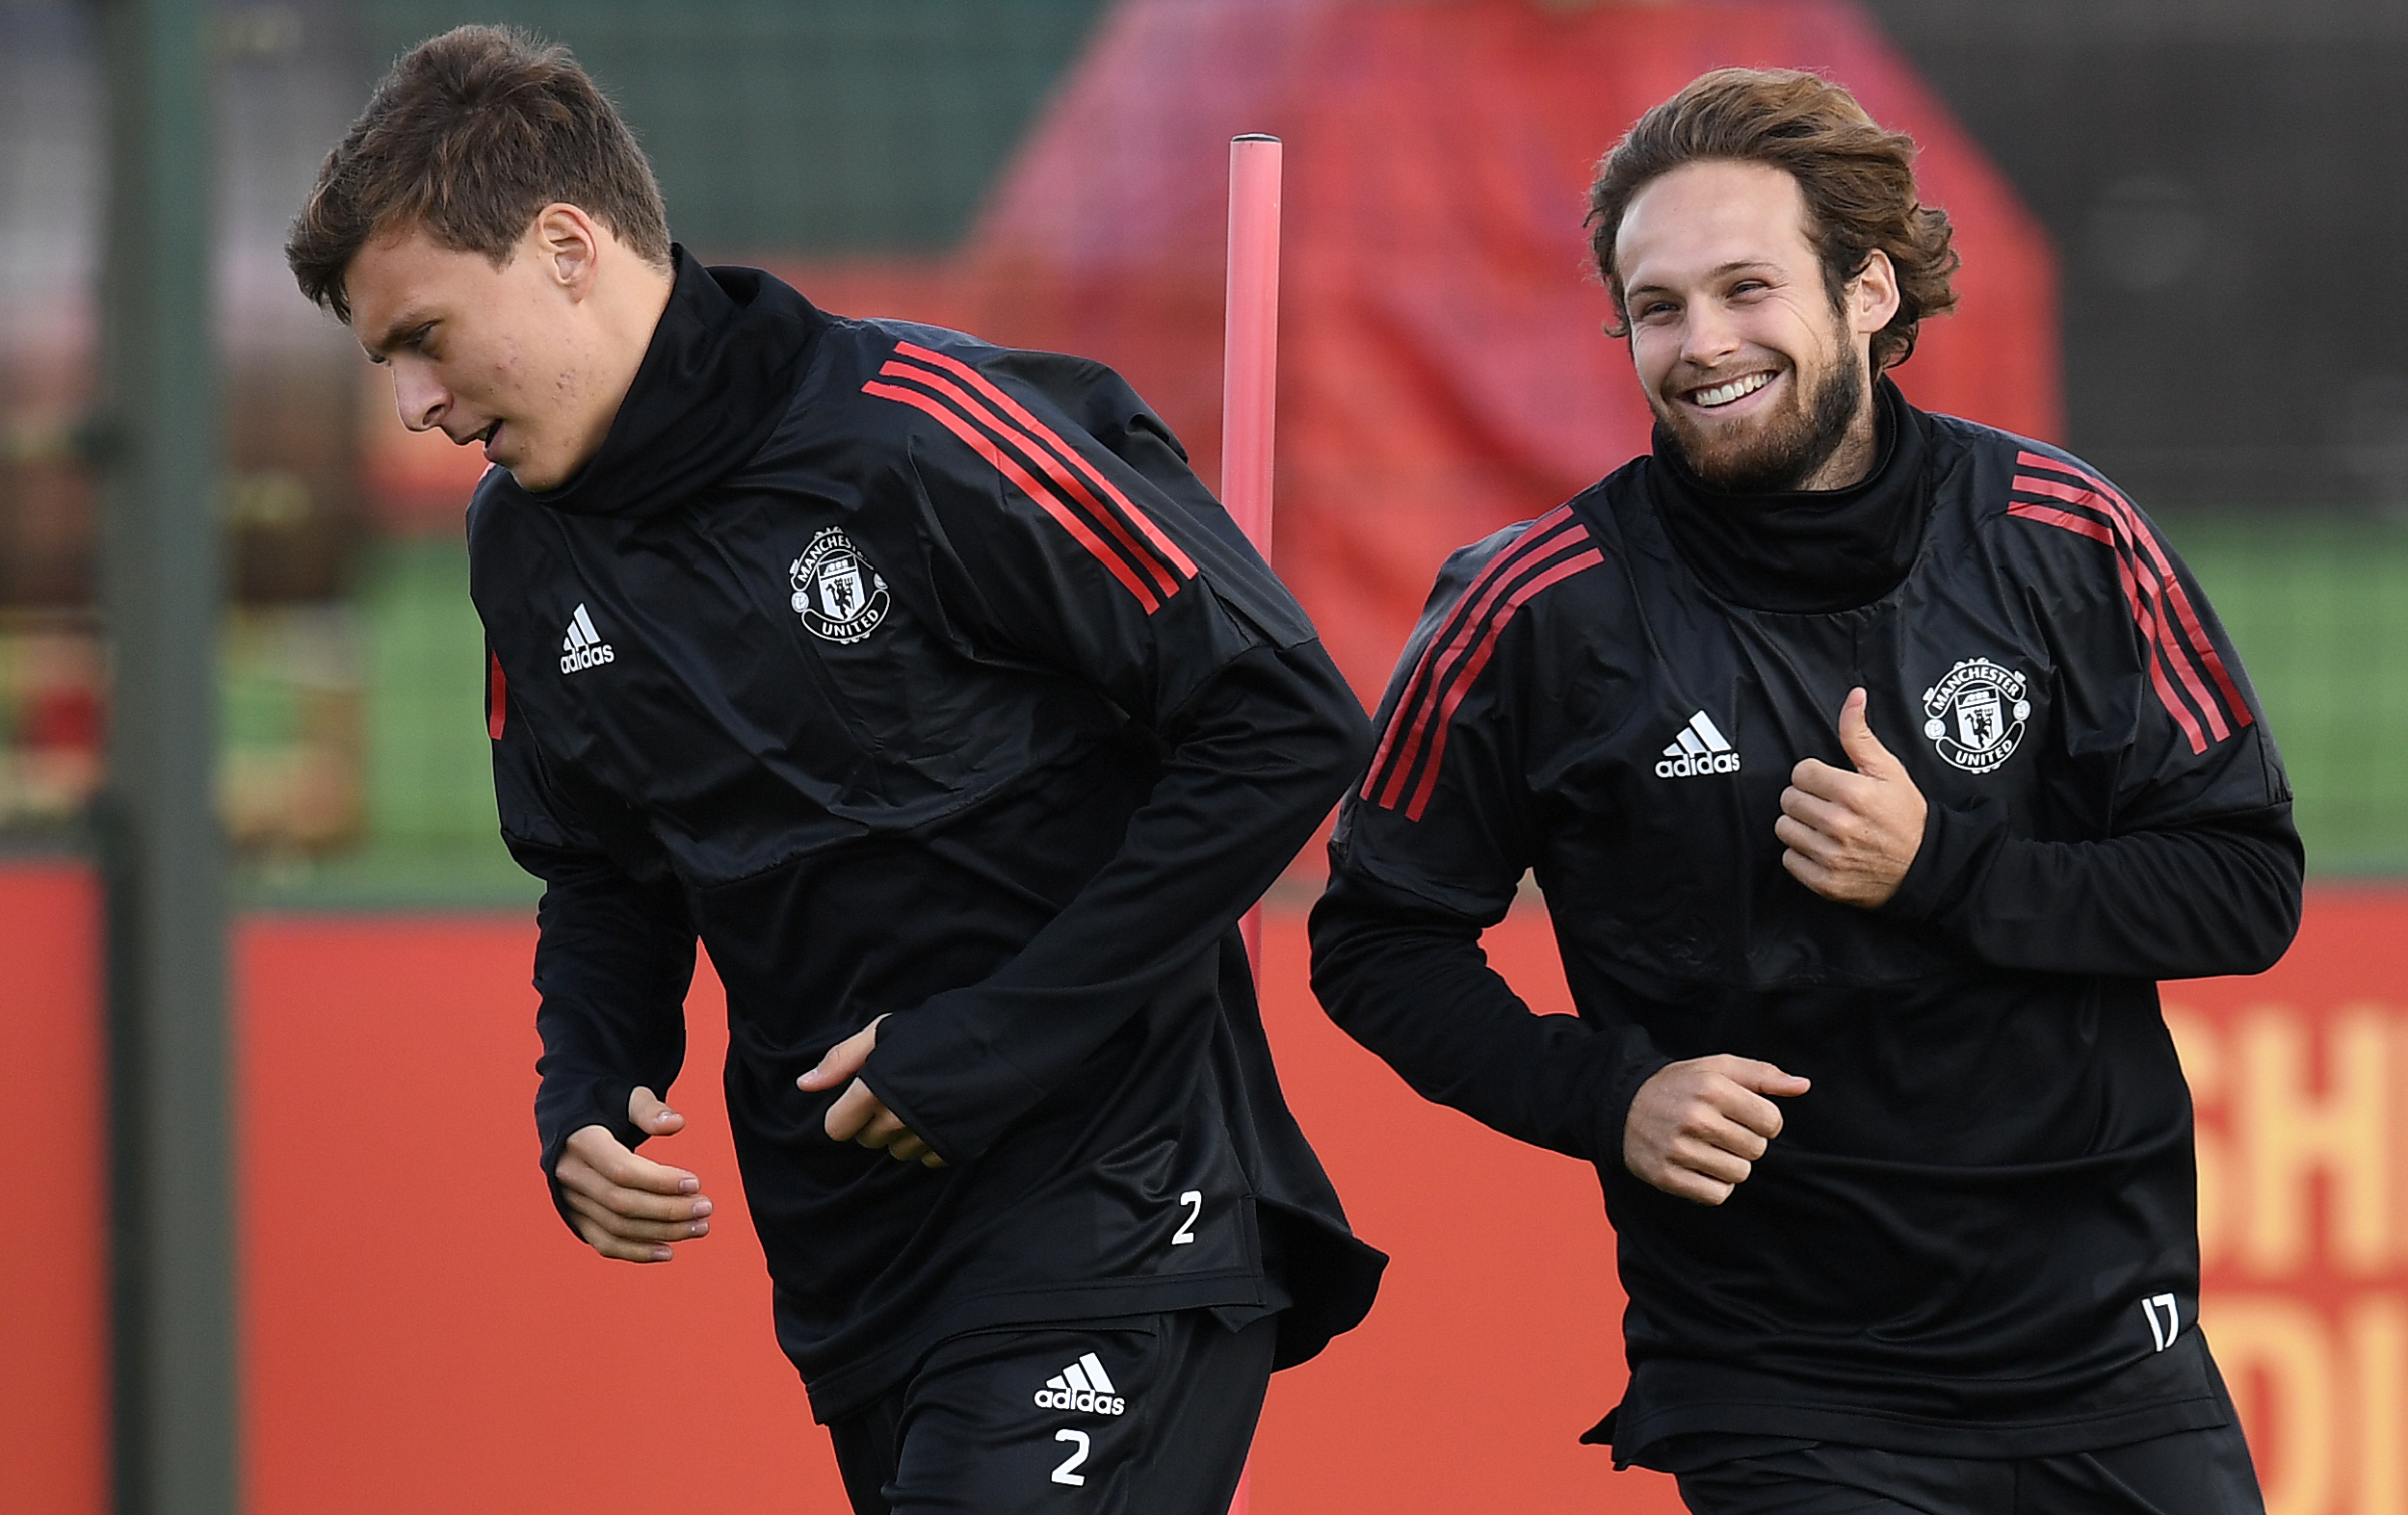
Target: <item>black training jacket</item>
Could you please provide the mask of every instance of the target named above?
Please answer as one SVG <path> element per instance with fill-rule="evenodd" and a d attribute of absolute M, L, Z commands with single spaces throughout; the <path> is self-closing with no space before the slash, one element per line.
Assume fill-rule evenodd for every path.
<path fill-rule="evenodd" d="M 726 987 L 731 1036 L 724 1084 L 744 1180 L 774 1285 L 776 1330 L 824 1421 L 875 1397 L 941 1336 L 997 1324 L 1215 1307 L 1232 1323 L 1283 1307 L 1281 1363 L 1300 1361 L 1364 1315 L 1383 1258 L 1349 1236 L 1335 1194 L 1280 1097 L 1236 925 L 1362 767 L 1368 724 L 1301 613 L 1188 467 L 1176 441 L 1116 375 L 1087 360 L 999 349 L 933 327 L 829 317 L 760 271 L 700 268 L 680 249 L 672 299 L 604 445 L 575 481 L 540 496 L 489 470 L 469 512 L 473 596 L 489 640 L 489 712 L 501 825 L 515 857 L 545 881 L 536 970 L 543 1050 L 537 1115 L 547 1174 L 571 1132 L 597 1123 L 633 1144 L 624 1102 L 638 1084 L 666 1093 L 684 1054 L 683 1003 L 699 937 Z M 950 1164 L 935 1171 L 824 1136 L 825 1094 L 794 1085 L 830 1045 L 890 1011 L 863 1077 Z"/>
<path fill-rule="evenodd" d="M 1665 511 L 1725 509 L 1663 460 L 1642 457 L 1562 507 L 1458 553 L 1447 564 L 1377 717 L 1376 756 L 1332 840 L 1333 880 L 1314 918 L 1315 985 L 1331 1016 L 1423 1092 L 1514 1136 L 1595 1162 L 1617 1235 L 1632 1383 L 1606 1426 L 1619 1460 L 1667 1464 L 1684 1442 L 1793 1436 L 1946 1455 L 2045 1455 L 2222 1422 L 2197 1323 L 2192 1111 L 2153 980 L 2264 970 L 2296 927 L 2302 863 L 2284 771 L 2239 663 L 2196 585 L 2149 521 L 2100 475 L 2058 449 L 1910 408 L 1884 384 L 1889 450 L 1858 505 L 1897 522 L 1898 566 L 1852 606 L 1762 610 L 1707 588 L 1745 578 L 1666 533 Z M 1854 685 L 1869 689 L 1871 725 L 1930 802 L 1925 837 L 1899 892 L 1878 912 L 1823 901 L 1784 872 L 1773 827 L 1793 766 L 1811 756 L 1845 767 L 1836 715 Z M 1754 1173 L 1718 1208 L 1675 1200 L 1628 1173 L 1620 1150 L 1631 1097 L 1665 1062 L 1720 1053 L 1765 1059 L 1814 1081 Z M 1527 870 L 1545 893 L 1579 1016 L 1535 1016 L 1485 964 L 1477 938 L 1505 915 Z"/>

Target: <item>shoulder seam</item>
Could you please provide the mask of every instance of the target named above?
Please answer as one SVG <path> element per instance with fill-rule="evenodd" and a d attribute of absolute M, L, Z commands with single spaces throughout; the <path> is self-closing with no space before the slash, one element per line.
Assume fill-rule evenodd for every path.
<path fill-rule="evenodd" d="M 1475 574 L 1432 634 L 1400 692 L 1358 797 L 1420 821 L 1434 789 L 1452 718 L 1493 656 L 1504 630 L 1526 604 L 1553 586 L 1605 562 L 1584 523 L 1567 504 L 1538 518 Z"/>
<path fill-rule="evenodd" d="M 1191 558 L 1139 507 L 1057 431 L 968 362 L 903 339 L 861 392 L 924 411 L 983 457 L 1060 525 L 1152 614 L 1198 572 Z"/>
<path fill-rule="evenodd" d="M 2142 639 L 2151 684 L 2161 705 L 2184 733 L 2194 754 L 2252 724 L 2253 718 L 2153 528 L 2119 491 L 2082 464 L 2019 448 L 2005 515 L 2081 535 L 2108 547 L 2114 557 L 2118 587 Z"/>

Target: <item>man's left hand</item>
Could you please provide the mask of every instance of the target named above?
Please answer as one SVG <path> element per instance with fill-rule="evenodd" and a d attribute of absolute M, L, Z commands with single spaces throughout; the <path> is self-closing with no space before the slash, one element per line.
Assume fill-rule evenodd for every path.
<path fill-rule="evenodd" d="M 837 1141 L 852 1140 L 872 1149 L 882 1149 L 899 1162 L 916 1161 L 930 1168 L 946 1166 L 943 1159 L 892 1113 L 857 1075 L 876 1045 L 881 1015 L 854 1035 L 833 1046 L 817 1066 L 798 1079 L 798 1086 L 809 1092 L 827 1089 L 850 1078 L 852 1082 L 827 1111 L 824 1126 L 829 1137 Z"/>
<path fill-rule="evenodd" d="M 1798 763 L 1781 798 L 1782 817 L 1775 822 L 1775 836 L 1785 845 L 1782 865 L 1810 889 L 1828 899 L 1868 908 L 1877 907 L 1892 898 L 1910 867 L 1922 842 L 1928 806 L 1901 763 L 1875 739 L 1866 719 L 1867 693 L 1861 687 L 1848 694 L 1837 721 L 1842 745 L 1855 772 L 1811 759 Z"/>

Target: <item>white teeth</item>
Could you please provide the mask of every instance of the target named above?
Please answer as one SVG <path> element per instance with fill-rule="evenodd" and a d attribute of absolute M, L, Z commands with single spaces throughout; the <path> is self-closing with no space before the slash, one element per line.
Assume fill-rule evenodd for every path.
<path fill-rule="evenodd" d="M 1702 407 L 1714 407 L 1726 405 L 1754 392 L 1768 383 L 1772 375 L 1758 372 L 1712 388 L 1693 392 L 1690 397 L 1692 402 Z"/>

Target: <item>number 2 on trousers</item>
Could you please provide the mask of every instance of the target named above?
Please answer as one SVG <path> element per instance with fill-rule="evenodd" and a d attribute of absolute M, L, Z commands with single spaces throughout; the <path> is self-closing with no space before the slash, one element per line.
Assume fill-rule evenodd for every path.
<path fill-rule="evenodd" d="M 1196 1240 L 1192 1230 L 1200 1220 L 1203 1208 L 1203 1197 L 1200 1190 L 1184 1191 L 1179 1197 L 1179 1203 L 1188 1208 L 1190 1213 L 1169 1241 L 1172 1245 L 1194 1243 Z"/>
<path fill-rule="evenodd" d="M 1057 1431 L 1055 1438 L 1058 1442 L 1070 1442 L 1075 1444 L 1073 1451 L 1052 1473 L 1051 1481 L 1073 1486 L 1083 1486 L 1086 1480 L 1084 1476 L 1075 1472 L 1090 1454 L 1090 1439 L 1086 1432 L 1075 1429 L 1065 1428 Z"/>

